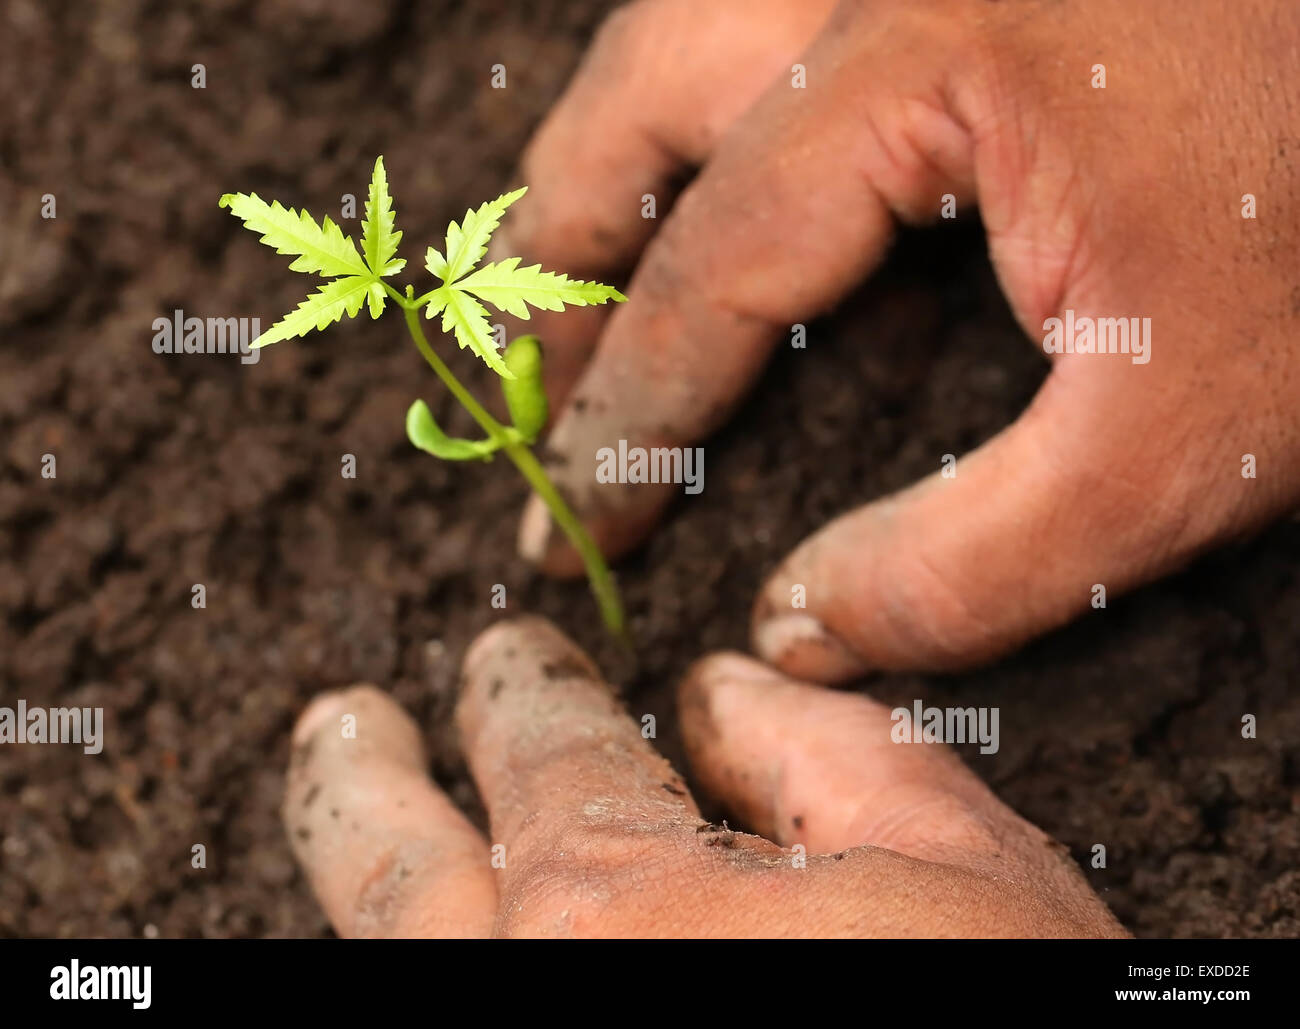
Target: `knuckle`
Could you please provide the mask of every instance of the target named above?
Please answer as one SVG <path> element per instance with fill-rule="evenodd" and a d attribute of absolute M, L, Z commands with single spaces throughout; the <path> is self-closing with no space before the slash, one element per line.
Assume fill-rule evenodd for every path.
<path fill-rule="evenodd" d="M 589 810 L 565 817 L 548 832 L 515 845 L 520 866 L 504 883 L 496 933 L 503 936 L 550 935 L 577 936 L 605 935 L 637 924 L 647 886 L 666 882 L 675 868 L 673 839 L 679 837 L 677 821 L 636 822 Z"/>
<path fill-rule="evenodd" d="M 496 931 L 501 937 L 532 936 L 578 936 L 596 923 L 615 892 L 611 878 L 602 864 L 581 861 L 575 855 L 557 852 L 547 857 L 535 857 L 507 881 L 503 890 Z"/>

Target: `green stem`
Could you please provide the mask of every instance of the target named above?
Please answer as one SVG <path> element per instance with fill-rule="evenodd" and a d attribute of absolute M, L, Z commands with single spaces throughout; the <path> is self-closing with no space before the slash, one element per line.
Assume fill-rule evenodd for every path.
<path fill-rule="evenodd" d="M 616 584 L 600 550 L 582 523 L 561 496 L 541 464 L 526 444 L 515 442 L 504 447 L 506 453 L 548 508 L 555 522 L 564 532 L 582 558 L 592 593 L 596 600 L 606 627 L 613 636 L 625 644 L 629 642 L 625 618 Z"/>
<path fill-rule="evenodd" d="M 421 354 L 448 389 L 490 437 L 504 447 L 512 441 L 506 430 L 465 388 L 456 378 L 449 368 L 433 350 L 426 338 L 420 323 L 419 307 L 403 302 L 404 315 L 409 331 Z"/>
<path fill-rule="evenodd" d="M 563 531 L 582 558 L 589 582 L 607 630 L 621 642 L 628 643 L 626 622 L 619 594 L 611 573 L 598 547 L 582 523 L 565 501 L 530 448 L 491 415 L 465 388 L 429 344 L 420 323 L 420 310 L 426 298 L 415 300 L 401 295 L 389 287 L 388 292 L 402 307 L 409 332 L 422 356 L 442 382 L 489 436 L 498 443 L 548 508 L 554 521 Z"/>

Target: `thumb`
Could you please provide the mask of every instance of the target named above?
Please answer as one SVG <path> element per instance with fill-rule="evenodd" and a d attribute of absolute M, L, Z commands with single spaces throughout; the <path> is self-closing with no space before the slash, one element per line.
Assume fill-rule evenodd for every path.
<path fill-rule="evenodd" d="M 1052 847 L 1045 836 L 1005 807 L 950 749 L 944 746 L 894 742 L 892 710 L 866 696 L 832 691 L 788 679 L 767 666 L 738 654 L 722 653 L 705 658 L 690 668 L 678 691 L 684 740 L 693 770 L 704 789 L 720 799 L 757 831 L 784 846 L 802 842 L 811 854 L 833 853 L 860 846 L 881 846 L 915 858 L 969 865 L 991 859 L 1037 854 Z"/>
<path fill-rule="evenodd" d="M 872 670 L 914 668 L 951 669 L 991 659 L 1090 608 L 1103 608 L 1107 597 L 1168 572 L 1223 533 L 1218 505 L 1197 501 L 1198 482 L 1227 481 L 1233 466 L 1220 455 L 1209 455 L 1218 473 L 1189 458 L 1184 437 L 1160 430 L 1174 415 L 1161 400 L 1142 396 L 1114 365 L 1060 362 L 1030 406 L 1014 424 L 964 458 L 903 491 L 836 518 L 793 551 L 763 586 L 753 613 L 753 643 L 757 654 L 793 675 L 823 682 L 843 681 Z"/>
<path fill-rule="evenodd" d="M 789 680 L 769 667 L 737 654 L 716 654 L 694 664 L 678 689 L 681 724 L 688 755 L 702 787 L 724 799 L 756 829 L 782 845 L 803 844 L 808 855 L 830 854 L 843 859 L 852 848 L 882 848 L 931 865 L 913 867 L 916 878 L 891 882 L 872 875 L 865 887 L 871 894 L 892 896 L 910 915 L 911 932 L 924 918 L 920 880 L 944 865 L 973 873 L 964 880 L 985 885 L 964 897 L 950 882 L 939 905 L 985 903 L 1005 911 L 1022 906 L 1033 914 L 1029 926 L 1060 924 L 1068 934 L 1122 936 L 1125 931 L 1091 890 L 1065 849 L 1011 811 L 944 745 L 911 742 L 915 736 L 894 732 L 901 723 L 887 707 L 860 694 L 838 693 Z M 979 739 L 996 740 L 995 708 L 980 725 Z M 1015 892 L 1015 902 L 992 900 L 1001 888 Z M 843 910 L 843 886 L 826 902 Z"/>

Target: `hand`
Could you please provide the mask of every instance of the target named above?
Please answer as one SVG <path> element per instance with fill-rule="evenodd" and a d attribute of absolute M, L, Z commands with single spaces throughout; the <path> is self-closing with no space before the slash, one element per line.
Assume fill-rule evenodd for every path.
<path fill-rule="evenodd" d="M 1060 847 L 1004 806 L 942 745 L 892 743 L 889 710 L 869 699 L 796 683 L 746 657 L 723 654 L 697 662 L 679 688 L 684 737 L 699 780 L 767 838 L 706 824 L 678 774 L 652 749 L 585 655 L 546 621 L 525 619 L 500 624 L 479 637 L 466 657 L 457 720 L 469 765 L 491 818 L 491 840 L 485 840 L 427 776 L 417 728 L 393 701 L 375 687 L 363 686 L 317 698 L 298 720 L 284 815 L 292 845 L 334 927 L 344 936 L 488 936 L 672 937 L 683 936 L 1119 936 L 1122 930 Z M 356 734 L 343 734 L 347 715 Z"/>
<path fill-rule="evenodd" d="M 834 682 L 873 669 L 958 666 L 991 658 L 1085 610 L 1098 583 L 1112 595 L 1180 567 L 1207 546 L 1256 528 L 1300 502 L 1300 295 L 1293 264 L 1300 247 L 1300 145 L 1293 132 L 1300 96 L 1293 72 L 1300 7 L 1285 0 L 1247 0 L 1188 13 L 1180 0 L 987 3 L 902 0 L 833 4 L 794 0 L 644 0 L 617 12 L 527 153 L 522 176 L 534 189 L 510 230 L 515 253 L 597 277 L 640 259 L 624 308 L 578 333 L 547 333 L 556 394 L 571 394 L 550 441 L 554 476 L 610 555 L 638 543 L 680 486 L 595 485 L 596 450 L 604 446 L 680 446 L 698 441 L 722 422 L 792 326 L 831 306 L 882 261 L 898 223 L 936 222 L 946 193 L 981 212 L 999 279 L 1032 345 L 1043 348 L 1050 317 L 1150 318 L 1148 363 L 1120 354 L 1056 355 L 1047 383 L 1016 423 L 959 461 L 955 478 L 933 477 L 836 519 L 793 552 L 768 581 L 753 612 L 757 653 L 798 678 Z M 520 550 L 557 575 L 579 570 L 573 554 L 534 500 L 521 523 Z M 641 195 L 656 194 L 662 218 L 673 179 L 697 163 L 704 167 L 661 223 L 641 218 Z M 807 610 L 791 609 L 793 585 L 806 587 Z M 806 67 L 806 88 L 792 88 L 793 64 Z M 1251 193 L 1259 217 L 1242 217 Z"/>

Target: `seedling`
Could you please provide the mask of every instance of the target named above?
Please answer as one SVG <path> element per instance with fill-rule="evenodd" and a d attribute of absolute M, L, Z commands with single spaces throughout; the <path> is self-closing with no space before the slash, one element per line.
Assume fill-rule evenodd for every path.
<path fill-rule="evenodd" d="M 440 284 L 418 297 L 412 284 L 400 292 L 385 280 L 403 271 L 407 261 L 396 256 L 403 233 L 394 229 L 395 214 L 381 156 L 376 160 L 369 189 L 360 250 L 327 215 L 320 224 L 308 213 L 261 200 L 256 194 L 225 194 L 219 201 L 279 254 L 295 256 L 289 270 L 318 275 L 329 280 L 252 344 L 258 348 L 325 328 L 345 316 L 355 317 L 365 304 L 373 320 L 380 318 L 390 300 L 402 310 L 413 343 L 439 379 L 486 433 L 484 440 L 450 438 L 439 427 L 424 400 L 414 400 L 406 415 L 406 433 L 414 446 L 446 461 L 489 460 L 502 451 L 517 467 L 580 554 L 606 628 L 617 638 L 625 638 L 625 618 L 616 586 L 600 550 L 550 480 L 531 449 L 548 418 L 547 402 L 541 379 L 542 350 L 535 336 L 520 336 L 499 352 L 483 301 L 521 319 L 529 318 L 529 307 L 552 311 L 627 299 L 619 291 L 603 284 L 571 280 L 565 274 L 542 271 L 540 265 L 520 268 L 520 258 L 514 257 L 478 266 L 505 211 L 527 191 L 524 187 L 484 204 L 447 228 L 444 251 L 427 248 L 425 266 Z M 499 377 L 511 425 L 499 423 L 466 389 L 429 344 L 421 324 L 421 310 L 426 320 L 441 315 L 441 328 L 483 360 Z"/>

